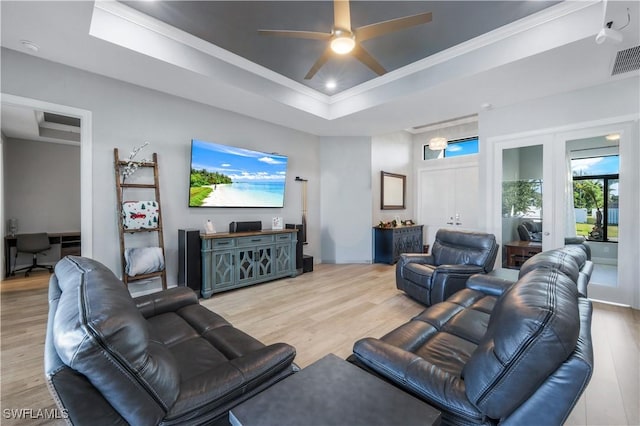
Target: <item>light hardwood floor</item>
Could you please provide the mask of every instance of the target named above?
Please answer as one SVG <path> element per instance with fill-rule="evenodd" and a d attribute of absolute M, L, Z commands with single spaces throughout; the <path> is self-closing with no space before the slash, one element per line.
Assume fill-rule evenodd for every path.
<path fill-rule="evenodd" d="M 280 341 L 289 343 L 297 348 L 296 364 L 304 367 L 330 352 L 344 358 L 348 356 L 355 341 L 364 336 L 380 336 L 425 309 L 395 289 L 393 266 L 376 264 L 371 265 L 315 265 L 315 271 L 292 279 L 285 279 L 215 295 L 201 303 L 222 315 L 238 328 L 268 344 Z M 1 310 L 1 400 L 0 424 L 62 424 L 43 419 L 9 419 L 7 409 L 31 409 L 35 415 L 39 409 L 51 409 L 55 407 L 47 388 L 43 372 L 43 350 L 47 308 L 47 290 L 48 276 L 47 272 L 5 281 L 0 284 Z M 640 314 L 630 309 L 595 303 L 592 331 L 594 341 L 595 369 L 591 382 L 566 423 L 572 425 L 640 425 L 639 390 Z"/>

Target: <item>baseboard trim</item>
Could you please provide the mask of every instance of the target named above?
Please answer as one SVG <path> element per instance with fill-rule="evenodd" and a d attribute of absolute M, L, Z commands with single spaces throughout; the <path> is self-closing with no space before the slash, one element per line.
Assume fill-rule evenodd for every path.
<path fill-rule="evenodd" d="M 595 299 L 589 298 L 590 301 L 604 304 L 621 307 L 630 308 L 631 308 L 631 305 L 618 303 L 614 302 L 607 301 L 598 299 Z"/>
<path fill-rule="evenodd" d="M 593 263 L 600 264 L 617 266 L 618 263 L 616 258 L 604 258 L 592 257 L 591 260 Z"/>

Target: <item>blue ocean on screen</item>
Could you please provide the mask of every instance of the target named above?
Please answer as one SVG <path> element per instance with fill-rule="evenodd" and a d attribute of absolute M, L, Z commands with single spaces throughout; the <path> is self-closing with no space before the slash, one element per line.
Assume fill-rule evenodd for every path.
<path fill-rule="evenodd" d="M 235 182 L 231 184 L 225 184 L 213 185 L 213 191 L 210 197 L 204 201 L 203 206 L 234 207 L 282 207 L 284 204 L 284 192 L 285 182 Z"/>
<path fill-rule="evenodd" d="M 269 205 L 276 205 L 281 204 L 284 196 L 285 181 L 280 182 L 235 182 L 229 186 L 229 191 L 241 193 L 243 197 L 270 200 Z"/>

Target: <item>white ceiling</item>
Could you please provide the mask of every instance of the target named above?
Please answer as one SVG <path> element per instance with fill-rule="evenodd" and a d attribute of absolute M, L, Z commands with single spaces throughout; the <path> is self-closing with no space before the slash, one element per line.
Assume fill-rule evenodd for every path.
<path fill-rule="evenodd" d="M 481 104 L 488 103 L 497 108 L 523 101 L 630 77 L 638 72 L 611 77 L 611 67 L 617 51 L 640 44 L 639 3 L 608 0 L 605 18 L 603 3 L 587 1 L 564 2 L 533 15 L 333 96 L 321 93 L 115 2 L 99 2 L 79 1 L 64 2 L 4 1 L 0 2 L 2 23 L 2 46 L 46 59 L 229 110 L 317 135 L 373 135 L 391 132 L 478 113 Z M 595 44 L 595 35 L 606 21 L 614 20 L 614 29 L 627 23 L 627 7 L 632 20 L 622 31 L 625 40 L 620 44 Z M 29 40 L 40 47 L 38 53 L 25 49 L 20 40 Z"/>
<path fill-rule="evenodd" d="M 80 128 L 78 127 L 54 123 L 45 121 L 43 111 L 38 111 L 31 108 L 6 104 L 2 102 L 1 109 L 0 120 L 2 133 L 9 138 L 74 145 L 80 146 Z"/>

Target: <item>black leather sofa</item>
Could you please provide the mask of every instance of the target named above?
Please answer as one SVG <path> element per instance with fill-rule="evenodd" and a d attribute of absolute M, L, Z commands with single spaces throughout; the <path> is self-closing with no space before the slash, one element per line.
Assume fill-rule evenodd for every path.
<path fill-rule="evenodd" d="M 396 265 L 396 287 L 411 297 L 427 306 L 444 301 L 454 293 L 463 289 L 468 278 L 476 273 L 487 273 L 493 270 L 495 261 L 499 247 L 493 234 L 447 229 L 439 229 L 436 234 L 435 240 L 430 254 L 402 253 Z"/>
<path fill-rule="evenodd" d="M 199 304 L 196 294 L 190 288 L 180 287 L 133 299 L 124 285 L 111 271 L 96 261 L 79 257 L 66 257 L 57 263 L 49 288 L 49 311 L 45 347 L 45 373 L 51 393 L 60 409 L 67 413 L 71 422 L 77 425 L 142 425 L 209 424 L 224 417 L 232 407 L 292 373 L 297 367 L 293 363 L 296 349 L 281 342 L 267 346 L 232 326 L 224 319 Z"/>
<path fill-rule="evenodd" d="M 380 338 L 364 338 L 355 343 L 351 360 L 442 410 L 442 424 L 560 425 L 564 422 L 590 379 L 593 367 L 593 352 L 590 332 L 592 309 L 590 301 L 579 292 L 579 281 L 588 281 L 591 267 L 585 249 L 575 245 L 538 254 L 524 263 L 519 279 L 515 283 L 489 275 L 475 275 L 468 280 L 465 289 L 454 294 L 444 302 L 433 305 L 411 320 Z"/>

